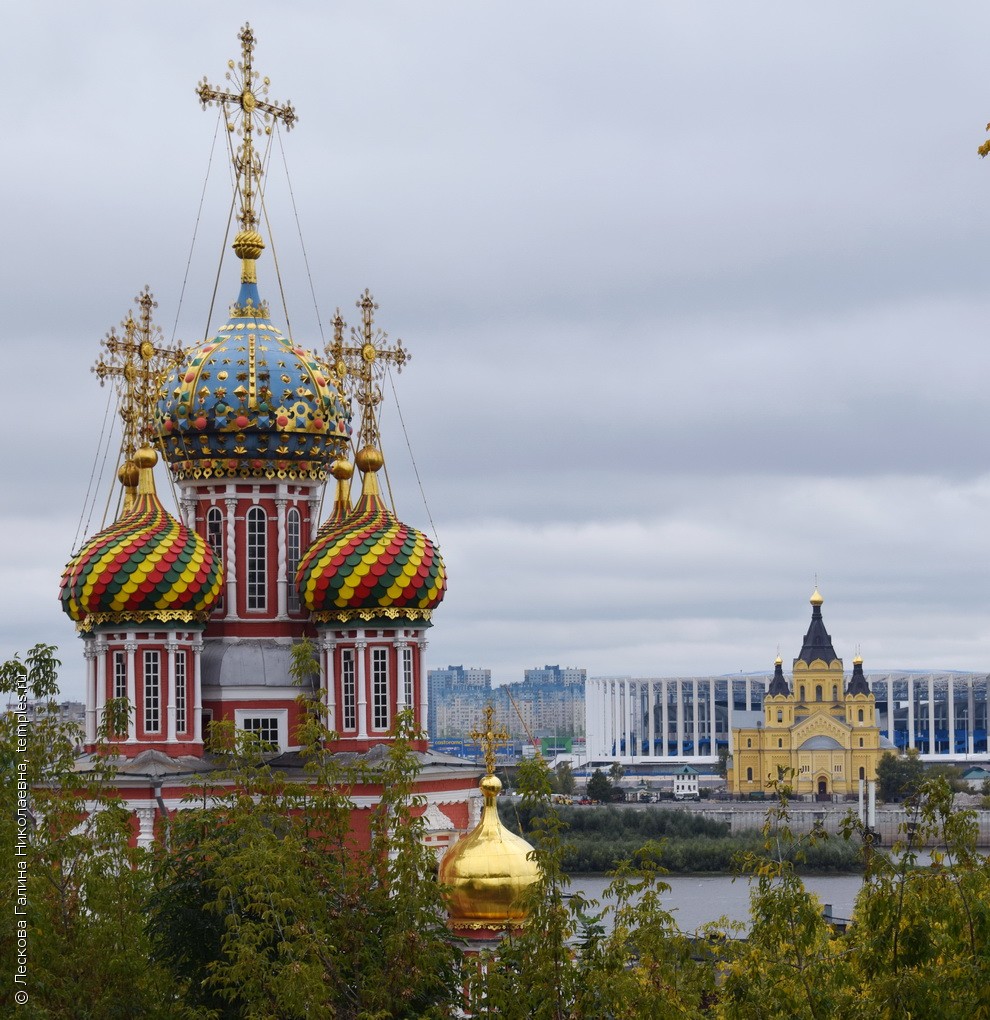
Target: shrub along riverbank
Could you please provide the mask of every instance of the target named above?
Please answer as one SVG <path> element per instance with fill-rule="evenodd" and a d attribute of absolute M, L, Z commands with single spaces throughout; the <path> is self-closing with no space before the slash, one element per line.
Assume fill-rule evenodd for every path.
<path fill-rule="evenodd" d="M 625 861 L 637 862 L 640 849 L 649 841 L 661 842 L 662 852 L 657 863 L 670 873 L 733 873 L 738 855 L 756 850 L 764 844 L 764 837 L 758 832 L 730 835 L 728 824 L 699 817 L 688 811 L 654 808 L 628 808 L 609 806 L 558 807 L 554 809 L 565 826 L 561 839 L 564 845 L 563 870 L 571 874 L 609 872 Z M 800 848 L 804 859 L 796 862 L 797 870 L 804 873 L 840 873 L 862 871 L 862 858 L 857 844 L 837 836 Z M 504 825 L 525 837 L 532 832 L 534 819 L 546 813 L 546 806 L 518 803 L 499 810 Z"/>

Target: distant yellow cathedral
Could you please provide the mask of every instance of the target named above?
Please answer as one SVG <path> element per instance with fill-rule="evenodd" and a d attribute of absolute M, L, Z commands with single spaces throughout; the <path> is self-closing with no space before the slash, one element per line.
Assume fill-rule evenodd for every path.
<path fill-rule="evenodd" d="M 875 713 L 875 699 L 866 682 L 860 655 L 853 659 L 853 674 L 847 687 L 844 682 L 843 663 L 836 655 L 821 615 L 822 597 L 816 588 L 811 598 L 812 620 L 799 655 L 793 662 L 792 685 L 789 689 L 778 654 L 774 675 L 763 702 L 763 719 L 752 728 L 733 728 L 733 751 L 727 771 L 729 789 L 736 795 L 765 792 L 769 782 L 779 779 L 797 795 L 810 795 L 824 799 L 858 792 L 860 779 L 875 780 L 877 762 L 883 750 Z"/>

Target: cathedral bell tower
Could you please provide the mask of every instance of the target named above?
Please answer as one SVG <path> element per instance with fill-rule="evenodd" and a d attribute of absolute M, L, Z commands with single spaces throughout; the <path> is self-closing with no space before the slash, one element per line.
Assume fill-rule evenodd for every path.
<path fill-rule="evenodd" d="M 231 245 L 241 265 L 240 289 L 226 322 L 213 337 L 196 346 L 165 385 L 160 406 L 160 442 L 179 495 L 185 523 L 205 539 L 226 568 L 224 590 L 212 613 L 203 651 L 203 702 L 207 717 L 229 719 L 283 749 L 293 746 L 299 708 L 290 678 L 292 646 L 310 631 L 307 613 L 298 599 L 293 580 L 302 554 L 315 535 L 314 516 L 332 463 L 348 447 L 350 410 L 331 368 L 278 330 L 259 291 L 257 264 L 266 245 L 258 232 L 255 199 L 259 196 L 262 164 L 254 144 L 254 133 L 268 135 L 277 124 L 289 130 L 297 120 L 293 106 L 267 101 L 268 83 L 253 68 L 254 33 L 248 25 L 241 31 L 242 60 L 229 63 L 227 90 L 213 87 L 204 80 L 196 90 L 204 107 L 220 106 L 230 132 L 241 136 L 232 160 L 240 201 L 240 229 Z"/>

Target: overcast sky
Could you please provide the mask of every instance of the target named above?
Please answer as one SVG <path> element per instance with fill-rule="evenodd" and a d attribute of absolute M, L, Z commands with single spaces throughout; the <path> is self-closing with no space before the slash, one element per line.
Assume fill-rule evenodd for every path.
<path fill-rule="evenodd" d="M 488 666 L 499 683 L 546 662 L 587 668 L 590 675 L 654 676 L 759 670 L 798 654 L 817 574 L 826 623 L 847 666 L 858 646 L 868 668 L 990 669 L 990 449 L 987 244 L 990 168 L 975 155 L 990 114 L 988 3 L 583 2 L 214 2 L 5 4 L 3 215 L 7 430 L 3 508 L 0 653 L 5 658 L 41 640 L 61 647 L 65 692 L 82 696 L 82 649 L 56 599 L 59 575 L 75 547 L 108 397 L 90 371 L 104 333 L 121 320 L 144 283 L 153 287 L 164 332 L 188 344 L 204 338 L 230 198 L 230 178 L 215 109 L 203 113 L 193 90 L 203 76 L 220 85 L 245 18 L 257 33 L 256 68 L 271 78 L 271 98 L 295 103 L 300 123 L 276 143 L 266 181 L 268 207 L 294 340 L 318 348 L 336 305 L 355 322 L 354 300 L 369 286 L 380 304 L 379 324 L 405 341 L 414 358 L 397 381 L 400 407 L 429 507 L 423 504 L 389 392 L 383 440 L 400 517 L 429 532 L 431 515 L 449 572 L 449 590 L 430 635 L 429 664 Z M 263 292 L 284 325 L 270 244 L 258 268 Z M 225 260 L 212 327 L 237 293 L 237 265 Z"/>

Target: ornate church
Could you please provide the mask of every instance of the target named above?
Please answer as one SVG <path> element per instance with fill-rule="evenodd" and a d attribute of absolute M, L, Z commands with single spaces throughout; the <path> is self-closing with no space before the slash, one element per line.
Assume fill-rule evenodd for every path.
<path fill-rule="evenodd" d="M 114 783 L 134 815 L 134 839 L 144 846 L 155 838 L 161 822 L 214 767 L 208 739 L 210 727 L 223 720 L 254 736 L 271 752 L 273 767 L 305 783 L 298 731 L 307 699 L 320 698 L 333 752 L 373 762 L 391 738 L 399 713 L 409 713 L 419 734 L 427 724 L 426 636 L 446 589 L 445 565 L 433 540 L 398 519 L 377 480 L 384 463 L 377 414 L 385 371 L 401 369 L 409 354 L 374 324 L 376 305 L 367 290 L 358 303 L 361 323 L 349 332 L 338 311 L 332 343 L 319 352 L 281 332 L 263 295 L 260 279 L 264 240 L 258 229 L 263 163 L 254 141 L 297 122 L 294 108 L 268 100 L 268 80 L 253 69 L 254 34 L 244 26 L 240 62 L 229 61 L 228 88 L 198 85 L 202 106 L 218 105 L 229 131 L 241 137 L 233 156 L 240 226 L 231 246 L 239 262 L 239 286 L 227 320 L 212 336 L 186 349 L 167 346 L 152 320 L 153 298 L 146 290 L 118 333 L 109 333 L 95 371 L 118 390 L 123 430 L 120 509 L 115 522 L 87 540 L 64 569 L 60 595 L 62 607 L 76 625 L 86 662 L 86 752 L 79 769 L 91 767 L 108 705 L 128 704 L 129 713 L 112 734 L 118 767 Z M 412 740 L 419 767 L 417 786 L 432 843 L 443 849 L 480 818 L 479 768 L 460 759 L 431 752 L 424 737 Z M 359 839 L 381 791 L 371 782 L 354 790 L 354 830 Z M 170 514 L 157 494 L 156 469 L 162 462 L 177 493 L 178 511 Z M 315 651 L 315 674 L 299 675 L 293 652 L 305 639 Z M 333 504 L 323 521 L 318 514 L 330 478 Z M 352 499 L 354 471 L 361 490 Z"/>
<path fill-rule="evenodd" d="M 876 717 L 875 697 L 865 680 L 862 657 L 854 657 L 852 677 L 846 685 L 842 660 L 837 656 L 821 615 L 822 597 L 816 588 L 811 597 L 812 618 L 799 655 L 793 662 L 791 685 L 784 676 L 780 656 L 776 658 L 774 675 L 763 701 L 762 716 L 752 725 L 733 729 L 733 753 L 728 764 L 728 786 L 733 795 L 761 794 L 776 780 L 797 794 L 825 799 L 857 793 L 860 780 L 875 780 L 878 757 L 893 745 L 882 743 Z"/>

